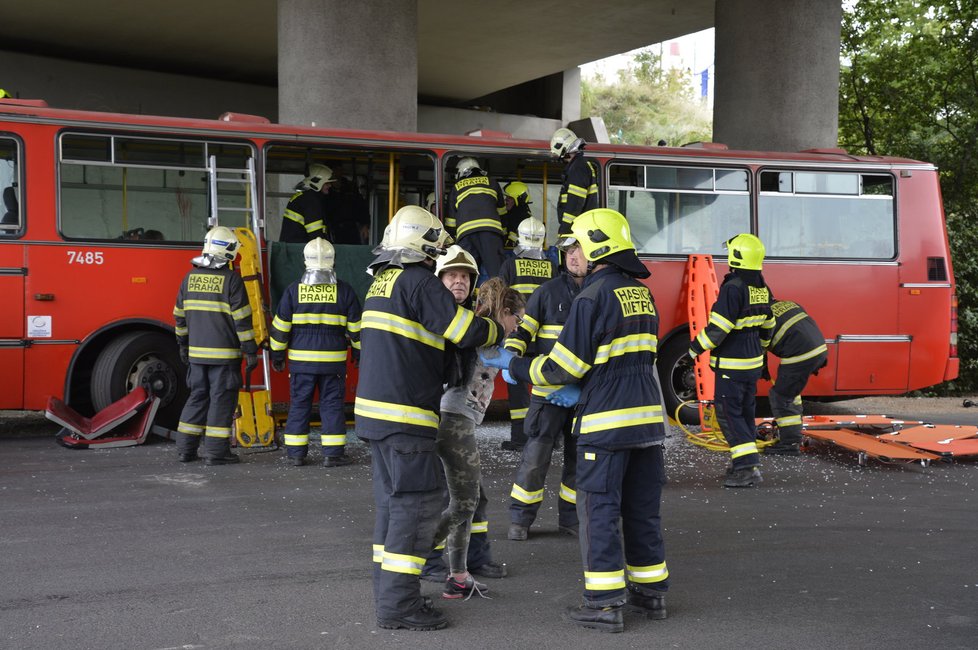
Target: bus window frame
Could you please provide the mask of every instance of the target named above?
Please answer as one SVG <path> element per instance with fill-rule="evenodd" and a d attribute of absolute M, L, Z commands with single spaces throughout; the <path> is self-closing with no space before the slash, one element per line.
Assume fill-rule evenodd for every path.
<path fill-rule="evenodd" d="M 144 239 L 134 240 L 114 238 L 74 237 L 66 236 L 63 229 L 62 214 L 62 164 L 119 168 L 132 168 L 207 174 L 208 170 L 207 164 L 209 157 L 208 144 L 223 144 L 243 146 L 249 150 L 252 159 L 256 161 L 256 191 L 261 192 L 260 179 L 262 175 L 257 168 L 257 159 L 258 147 L 253 139 L 248 136 L 216 138 L 204 134 L 177 138 L 162 136 L 154 132 L 141 130 L 85 129 L 75 124 L 59 130 L 56 135 L 55 163 L 56 201 L 56 232 L 63 241 L 80 243 L 148 246 L 195 247 L 200 245 L 198 240 L 167 239 L 161 240 Z M 163 142 L 190 142 L 203 144 L 204 158 L 202 167 L 191 167 L 167 165 L 150 165 L 142 163 L 129 163 L 122 165 L 113 162 L 70 159 L 63 158 L 63 138 L 67 135 L 110 137 L 112 144 L 110 154 L 114 161 L 114 137 Z M 207 221 L 211 217 L 208 208 Z M 204 191 L 209 193 L 209 184 Z M 209 195 L 205 195 L 209 204 Z"/>
<path fill-rule="evenodd" d="M 0 241 L 11 241 L 21 239 L 26 235 L 27 227 L 27 217 L 26 158 L 27 154 L 23 139 L 19 134 L 8 131 L 0 131 L 0 138 L 12 140 L 16 148 L 16 161 L 18 166 L 16 170 L 16 181 L 19 189 L 18 204 L 18 228 L 10 229 L 0 226 Z"/>
<path fill-rule="evenodd" d="M 890 168 L 867 168 L 861 169 L 848 167 L 839 169 L 820 167 L 807 167 L 779 165 L 766 165 L 756 169 L 756 183 L 754 233 L 764 241 L 764 234 L 760 230 L 760 205 L 762 196 L 787 196 L 803 198 L 824 197 L 833 197 L 850 200 L 892 200 L 891 218 L 893 242 L 893 255 L 888 257 L 796 256 L 767 254 L 765 260 L 809 264 L 848 264 L 884 266 L 898 264 L 900 256 L 900 215 L 899 198 L 900 188 L 899 175 Z M 791 192 L 783 192 L 761 191 L 761 174 L 767 172 L 783 173 L 785 172 L 796 173 L 855 174 L 859 177 L 859 194 L 834 194 L 803 192 L 798 192 L 793 178 Z M 877 196 L 862 193 L 864 176 L 885 176 L 890 178 L 893 191 L 891 196 Z"/>
<path fill-rule="evenodd" d="M 755 187 L 759 189 L 758 181 L 755 177 L 751 166 L 746 163 L 706 160 L 645 159 L 623 158 L 616 158 L 606 161 L 609 168 L 607 172 L 608 184 L 604 189 L 606 201 L 603 205 L 607 205 L 612 191 L 641 192 L 650 193 L 679 193 L 687 195 L 711 195 L 746 196 L 748 202 L 747 229 L 756 232 L 757 224 Z M 657 188 L 648 187 L 645 169 L 649 166 L 713 170 L 713 190 L 697 189 Z M 615 164 L 638 166 L 642 168 L 642 186 L 610 185 L 611 171 L 610 167 Z M 747 190 L 717 190 L 716 171 L 742 171 L 746 176 Z M 692 253 L 679 252 L 661 253 L 638 251 L 638 255 L 643 259 L 651 258 L 665 260 L 685 259 L 691 254 L 720 256 L 721 253 L 698 252 Z"/>

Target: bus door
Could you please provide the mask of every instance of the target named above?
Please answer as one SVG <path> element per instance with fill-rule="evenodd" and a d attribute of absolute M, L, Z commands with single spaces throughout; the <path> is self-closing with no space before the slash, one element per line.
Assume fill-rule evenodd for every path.
<path fill-rule="evenodd" d="M 0 376 L 0 409 L 23 409 L 23 383 L 25 332 L 28 327 L 25 317 L 25 276 L 24 247 L 17 239 L 23 235 L 24 221 L 20 188 L 23 187 L 20 176 L 21 162 L 19 142 L 11 137 L 0 137 L 0 189 L 3 201 L 0 207 L 0 301 L 4 308 L 0 311 L 0 367 L 4 368 Z"/>

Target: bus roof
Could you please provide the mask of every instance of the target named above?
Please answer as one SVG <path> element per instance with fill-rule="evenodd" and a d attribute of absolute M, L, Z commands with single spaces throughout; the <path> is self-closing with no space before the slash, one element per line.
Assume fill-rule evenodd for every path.
<path fill-rule="evenodd" d="M 257 116 L 227 113 L 224 120 L 90 111 L 48 107 L 44 100 L 0 99 L 0 115 L 16 121 L 65 125 L 97 125 L 112 128 L 152 128 L 185 133 L 191 131 L 216 135 L 243 135 L 275 140 L 307 137 L 351 141 L 391 141 L 451 149 L 517 149 L 549 152 L 549 142 L 500 136 L 491 132 L 484 136 L 479 136 L 330 128 L 272 123 Z M 654 154 L 672 158 L 726 160 L 742 162 L 746 160 L 849 164 L 858 163 L 900 166 L 933 166 L 926 162 L 897 157 L 852 155 L 841 149 L 815 149 L 796 152 L 769 152 L 727 149 L 725 145 L 713 143 L 696 143 L 685 146 L 642 146 L 621 144 L 587 143 L 587 151 L 602 157 L 627 157 Z"/>

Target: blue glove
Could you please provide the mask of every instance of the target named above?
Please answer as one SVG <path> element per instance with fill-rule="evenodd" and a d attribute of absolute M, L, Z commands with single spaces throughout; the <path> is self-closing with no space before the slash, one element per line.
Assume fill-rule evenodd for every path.
<path fill-rule="evenodd" d="M 568 408 L 576 406 L 580 400 L 581 392 L 580 386 L 576 384 L 568 384 L 553 392 L 547 395 L 545 399 L 558 406 Z"/>
<path fill-rule="evenodd" d="M 513 378 L 508 369 L 502 369 L 502 377 L 505 382 L 513 385 L 517 384 L 517 380 Z"/>
<path fill-rule="evenodd" d="M 488 367 L 492 367 L 504 370 L 508 369 L 511 361 L 517 355 L 513 352 L 504 348 L 495 347 L 491 348 L 479 348 L 478 353 L 482 363 Z"/>

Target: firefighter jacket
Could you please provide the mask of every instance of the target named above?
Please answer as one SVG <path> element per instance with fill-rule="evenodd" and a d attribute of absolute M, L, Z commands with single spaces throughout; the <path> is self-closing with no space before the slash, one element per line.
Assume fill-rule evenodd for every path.
<path fill-rule="evenodd" d="M 391 266 L 377 272 L 367 294 L 362 318 L 360 371 L 355 408 L 357 436 L 365 439 L 380 440 L 396 432 L 435 438 L 439 422 L 439 407 L 446 376 L 446 341 L 463 348 L 495 345 L 502 337 L 502 329 L 491 319 L 478 317 L 470 310 L 456 304 L 454 297 L 426 264 L 405 264 L 404 269 Z"/>
<path fill-rule="evenodd" d="M 451 189 L 448 201 L 448 216 L 445 222 L 446 228 L 455 235 L 456 240 L 472 233 L 486 231 L 505 236 L 505 231 L 500 218 L 506 213 L 504 195 L 498 183 L 484 175 L 473 175 L 458 180 Z"/>
<path fill-rule="evenodd" d="M 321 192 L 311 189 L 299 190 L 292 196 L 283 215 L 282 225 L 279 240 L 283 242 L 305 243 L 317 237 L 330 238 L 331 233 L 327 232 L 325 223 L 327 198 Z"/>
<path fill-rule="evenodd" d="M 827 352 L 824 335 L 813 320 L 800 305 L 791 301 L 777 301 L 770 306 L 775 320 L 775 324 L 769 350 L 781 359 L 781 365 L 802 362 Z"/>
<path fill-rule="evenodd" d="M 514 378 L 538 385 L 580 384 L 582 391 L 575 413 L 573 431 L 580 445 L 614 450 L 660 444 L 665 435 L 660 393 L 653 376 L 657 347 L 658 316 L 649 288 L 613 266 L 605 266 L 589 275 L 572 305 L 563 329 L 549 354 L 532 358 L 514 358 L 509 367 Z"/>
<path fill-rule="evenodd" d="M 504 225 L 507 231 L 504 243 L 504 249 L 511 250 L 517 246 L 519 240 L 518 233 L 519 224 L 526 219 L 532 216 L 529 206 L 525 204 L 522 205 L 516 204 L 513 209 L 506 212 L 503 218 Z"/>
<path fill-rule="evenodd" d="M 582 154 L 577 154 L 571 160 L 566 167 L 563 174 L 563 183 L 559 197 L 558 212 L 559 235 L 568 235 L 571 231 L 571 225 L 579 214 L 598 207 L 598 176 L 596 164 L 586 160 Z"/>
<path fill-rule="evenodd" d="M 187 274 L 181 284 L 174 309 L 175 329 L 178 345 L 189 349 L 189 358 L 192 363 L 207 365 L 235 365 L 240 363 L 242 351 L 247 354 L 257 354 L 257 346 L 252 325 L 252 311 L 241 276 L 226 266 L 218 269 L 212 269 L 195 267 Z"/>
<path fill-rule="evenodd" d="M 570 311 L 571 304 L 581 290 L 570 275 L 562 271 L 558 276 L 540 285 L 533 293 L 527 302 L 523 319 L 516 331 L 506 339 L 504 346 L 523 356 L 546 355 L 552 350 L 562 330 Z M 531 390 L 533 395 L 543 397 L 556 390 L 560 386 L 534 385 Z"/>
<path fill-rule="evenodd" d="M 539 286 L 552 278 L 556 275 L 556 265 L 549 259 L 537 259 L 516 257 L 506 259 L 500 270 L 500 277 L 512 288 L 519 292 L 525 297 L 529 297 Z"/>
<path fill-rule="evenodd" d="M 282 297 L 272 323 L 270 345 L 273 360 L 284 360 L 287 351 L 291 373 L 334 374 L 345 373 L 348 347 L 359 348 L 361 309 L 358 298 L 350 285 L 339 279 L 335 284 L 308 285 L 295 282 L 290 285 Z"/>
<path fill-rule="evenodd" d="M 738 381 L 753 382 L 760 378 L 764 364 L 764 351 L 770 342 L 775 324 L 770 305 L 770 293 L 758 271 L 732 271 L 725 277 L 707 323 L 691 343 L 691 351 L 697 355 L 705 351 L 711 351 L 710 367 Z"/>

